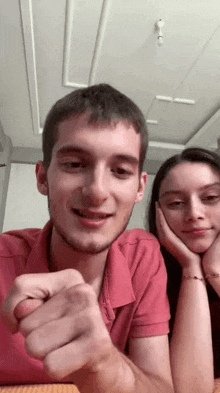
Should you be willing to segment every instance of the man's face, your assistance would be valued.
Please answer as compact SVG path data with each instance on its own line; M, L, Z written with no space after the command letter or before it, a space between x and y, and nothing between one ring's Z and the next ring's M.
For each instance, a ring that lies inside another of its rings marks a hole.
M143 198L147 175L143 173L139 177L140 135L131 127L120 121L115 127L107 126L97 127L87 124L86 116L84 115L76 120L72 118L64 121L59 125L57 141L53 147L52 158L47 172L42 162L38 163L36 168L39 191L44 195L48 195L50 216L56 232L65 242L76 250L88 253L96 253L106 250L123 231L127 225L134 205Z

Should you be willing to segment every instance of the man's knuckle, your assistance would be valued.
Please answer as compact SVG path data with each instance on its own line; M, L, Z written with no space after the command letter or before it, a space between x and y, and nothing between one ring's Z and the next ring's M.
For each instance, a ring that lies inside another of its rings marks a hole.
M53 355L52 353L48 355L47 355L44 360L44 367L47 374L52 378L57 380L61 379L61 375L59 375L59 371L56 367L53 359Z
M36 358L41 359L45 356L44 349L44 347L42 341L35 338L34 334L29 334L31 335L28 335L25 341L25 346L27 353Z
M27 281L27 276L28 275L25 274L21 275L15 278L14 283L14 287L19 291L23 289L24 288L25 288Z
M78 288L81 292L83 296L88 296L90 298L94 298L94 291L91 286L92 285L90 285L86 283L83 284L78 287Z
M75 283L82 283L84 282L83 278L81 274L78 270L72 269L66 269L65 273L67 276L69 281Z
M82 284L78 284L72 287L68 288L65 292L65 297L66 297L68 301L73 302L75 303L76 301L87 302L88 306L94 298L94 294L92 289L89 284L83 283Z
M21 321L19 323L18 331L22 333L25 338L28 334L30 330L30 329L27 328L25 319L21 319Z

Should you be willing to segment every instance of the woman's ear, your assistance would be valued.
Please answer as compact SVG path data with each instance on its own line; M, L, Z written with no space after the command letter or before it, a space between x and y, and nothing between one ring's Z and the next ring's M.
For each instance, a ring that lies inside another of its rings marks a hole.
M41 161L38 161L35 168L35 172L37 181L37 187L39 192L43 195L48 195L48 191L47 174L47 170L48 168L46 164Z
M139 187L135 201L135 203L137 203L141 201L143 199L144 195L145 188L147 183L147 178L148 176L146 172L142 172L140 178L139 183Z

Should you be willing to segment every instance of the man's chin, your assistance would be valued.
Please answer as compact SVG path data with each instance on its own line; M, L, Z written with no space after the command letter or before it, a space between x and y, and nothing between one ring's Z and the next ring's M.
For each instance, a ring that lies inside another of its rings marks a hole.
M57 232L61 238L64 244L65 244L71 248L71 249L80 253L83 253L92 255L101 253L107 250L108 250L112 243L112 241L110 242L103 243L96 241L91 241L87 243L83 243L81 239L77 239L68 237L68 236L61 231L57 229Z
M94 244L96 243L91 243L87 245L83 245L79 243L75 242L68 243L74 250L82 253L87 254L93 255L101 253L109 249L109 248L111 244L100 245Z
M103 235L103 237L97 236L101 238L99 239L94 239L88 238L88 233L85 238L83 242L83 233L81 237L80 238L80 234L78 237L73 235L73 236L67 234L60 226L56 225L57 223L51 218L52 222L54 226L55 230L62 240L64 244L69 246L70 247L75 251L82 253L88 254L92 254L92 255L101 253L109 249L110 247L124 231L126 229L129 219L124 221L125 222L123 226L119 231L115 233L111 239L106 239L106 236Z

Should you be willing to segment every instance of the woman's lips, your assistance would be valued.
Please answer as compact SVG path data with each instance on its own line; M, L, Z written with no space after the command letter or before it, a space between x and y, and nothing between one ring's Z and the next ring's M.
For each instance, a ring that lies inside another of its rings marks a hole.
M183 231L181 231L185 234L188 234L194 236L202 236L206 234L211 228L192 228L194 229Z

